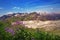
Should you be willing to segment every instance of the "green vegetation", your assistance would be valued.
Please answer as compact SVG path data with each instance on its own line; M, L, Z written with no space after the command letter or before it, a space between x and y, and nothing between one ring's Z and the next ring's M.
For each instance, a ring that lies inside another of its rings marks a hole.
M10 24L11 23L7 22L0 21L0 40L60 40L60 36L58 35L53 34L48 32L41 31L37 28L38 29L25 28L24 26L20 25L14 26L10 26Z

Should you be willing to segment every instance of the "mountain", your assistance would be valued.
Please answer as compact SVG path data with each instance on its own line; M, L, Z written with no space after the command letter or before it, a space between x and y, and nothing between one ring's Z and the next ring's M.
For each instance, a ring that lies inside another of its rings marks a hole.
M9 18L16 18L17 16L17 20L19 18L23 18L23 20L43 20L41 21L50 20L60 20L60 13L49 13L51 14L47 13L42 13L44 14L41 13L34 12L30 13L16 13L5 15L4 14L1 18L0 16L0 20L5 20Z
M0 21L1 19L3 23L7 23L5 24L10 26L8 27L13 27L14 28L18 26L21 27L18 25L23 25L24 27L31 28L35 28L33 29L38 28L39 28L46 31L55 31L53 32L58 31L56 33L60 32L60 13L49 13L51 14L47 13L42 13L44 14L34 12L32 13L16 13L5 15L4 14L1 18L0 16Z

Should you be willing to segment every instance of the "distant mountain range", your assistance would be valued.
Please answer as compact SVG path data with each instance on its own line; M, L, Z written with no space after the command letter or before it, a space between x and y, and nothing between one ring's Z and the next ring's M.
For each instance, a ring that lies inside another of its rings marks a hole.
M60 20L60 13L49 13L51 14L47 13L41 13L33 12L31 13L16 13L5 15L1 16L0 19L1 20L6 20L6 19L15 17L19 18L23 18L23 20L43 20L41 21L48 20Z
M1 16L0 19L1 20L3 21L1 22L7 23L11 26L15 26L23 24L22 25L29 28L29 27L32 28L30 27L35 28L42 28L44 30L49 31L53 30L52 31L58 30L59 32L60 28L60 13L49 13L51 14L47 13L38 13L35 12L31 13L15 13Z

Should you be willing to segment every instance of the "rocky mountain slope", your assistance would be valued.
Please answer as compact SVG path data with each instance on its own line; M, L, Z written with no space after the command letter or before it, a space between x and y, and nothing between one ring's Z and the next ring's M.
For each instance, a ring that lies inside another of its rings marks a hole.
M51 31L60 30L60 20L55 21L57 20L53 21L39 21L41 20L37 21L35 20L32 20L28 21L19 21L13 22L10 24L14 26L17 25L21 25L19 24L26 26L24 27L36 29L37 28L44 29L46 31Z
M17 13L5 15L4 14L1 18L0 16L0 20L2 20L4 22L10 23L12 26L13 24L13 26L22 24L23 25L26 27L31 28L35 28L33 29L38 28L39 28L43 29L47 31L54 30L60 30L60 14L55 13L57 14L48 14L44 13L46 14L42 14L34 12L32 13L27 14L29 13L19 13L15 14Z
M4 20L10 18L20 18L23 20L43 20L41 21L48 20L59 20L60 18L60 13L49 13L51 14L47 13L41 13L33 12L31 13L16 13L5 15L4 14L1 18L0 16L0 20ZM23 18L24 19L22 19L22 18Z

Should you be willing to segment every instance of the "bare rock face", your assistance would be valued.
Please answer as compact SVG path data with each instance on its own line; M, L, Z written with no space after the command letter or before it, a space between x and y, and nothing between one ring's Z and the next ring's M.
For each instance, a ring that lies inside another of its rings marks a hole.
M60 20L56 21L23 21L23 25L24 23L26 27L31 28L35 28L33 29L38 28L42 28L46 30L47 31L55 30L59 30L60 28Z
M42 21L38 20L40 21L35 20L32 20L28 21L21 21L13 22L10 24L15 26L16 25L23 25L28 28L34 28L32 29L41 28L47 31L58 30L60 30L60 20L54 21Z
M41 26L45 25L49 23L49 21L45 22L43 21L23 21L23 25L24 23L26 27L27 26L29 28L43 28Z

